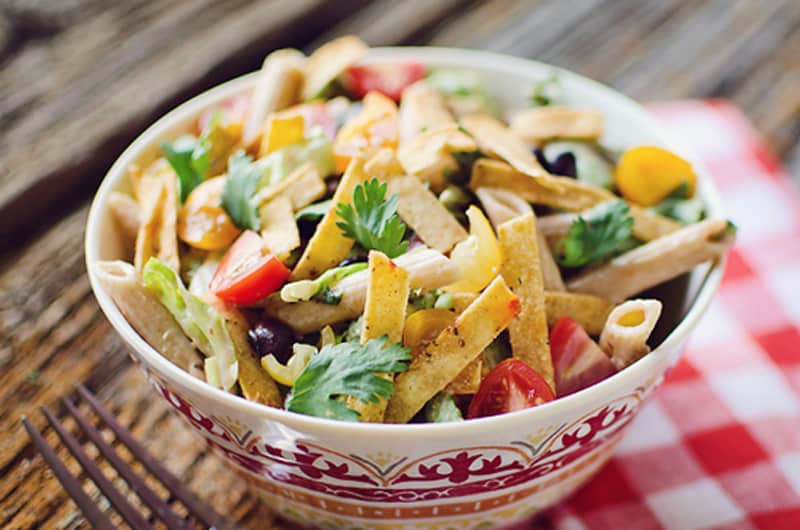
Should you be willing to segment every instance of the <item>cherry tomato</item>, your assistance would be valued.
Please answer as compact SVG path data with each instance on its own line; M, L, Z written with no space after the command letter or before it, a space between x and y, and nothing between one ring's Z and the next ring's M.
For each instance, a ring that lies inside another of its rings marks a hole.
M209 285L211 292L224 301L240 305L247 305L259 301L279 288L289 277L290 271L278 258L269 253L263 239L253 231L244 231L227 252L221 262Z
M409 62L401 64L352 66L342 75L344 83L352 94L361 100L369 91L379 92L399 103L405 88L425 77L426 70L423 64L416 62Z
M600 381L613 374L616 370L610 359L590 337L582 327L570 317L566 316L560 319L553 328L550 335L551 354L553 362L557 396L561 396L576 392Z
M468 411L468 418L486 417L524 409L536 406L554 399L553 393L546 381L534 370L522 361L512 358L503 361L497 365L486 375L471 402Z
M195 188L188 196L178 215L177 233L181 240L195 248L212 251L221 250L229 246L236 238L240 232L226 212L220 205L221 196L223 192L225 183L225 177L221 176L206 180Z

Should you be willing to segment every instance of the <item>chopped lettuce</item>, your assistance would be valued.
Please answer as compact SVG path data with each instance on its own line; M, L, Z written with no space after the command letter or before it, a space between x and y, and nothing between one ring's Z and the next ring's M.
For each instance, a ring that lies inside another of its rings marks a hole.
M191 191L201 183L205 177L210 164L209 155L210 147L207 139L199 138L189 135L185 135L178 138L173 143L165 142L160 145L165 157L175 172L178 178L178 189L181 202L185 201Z
M530 101L533 106L544 106L557 105L563 103L563 87L557 73L553 73L535 84L530 97Z
M201 297L206 295L209 291L210 282L218 268L222 257L221 253L210 253L201 264L194 268L189 283L189 291L196 296Z
M311 204L303 208L296 212L295 217L296 221L318 221L329 211L332 205L332 199L328 199L323 201Z
M259 190L282 181L293 171L307 162L314 162L321 176L324 177L334 172L334 164L332 150L332 143L320 128L314 128L306 139L279 149L255 161L256 165L260 172Z
M228 331L225 320L208 304L187 290L174 270L156 258L150 258L144 268L142 276L145 285L158 299L171 314L196 347L207 357L205 364L207 381L217 387L229 390L236 384L238 376L238 363L235 347Z
M599 150L599 145L587 142L562 140L550 142L543 147L542 152L547 160L554 160L564 153L572 153L575 158L576 179L591 185L611 189L614 179L614 167Z
M698 222L704 218L705 214L705 206L701 198L697 196L690 198L688 184L684 182L666 198L651 208L654 211L659 214L676 220L683 224L690 224Z
M507 339L507 337L502 334L486 347L483 353L483 361L488 369L491 369L504 360L511 357L511 351Z
M334 268L328 270L314 280L301 280L285 284L280 292L281 298L284 302L297 302L315 299L324 303L333 304L338 304L341 298L341 294L336 292L334 288L337 283L348 276L366 269L368 265L365 261Z
M433 69L426 79L429 84L445 95L448 106L458 115L463 115L478 112L485 112L492 115L497 115L496 105L490 99L478 74L472 71L456 69Z
M227 212L231 219L238 228L245 230L259 230L261 221L258 209L258 201L256 197L260 175L258 168L244 152L240 151L232 156L228 162L228 174L225 180L224 190L221 199L222 208Z
M463 421L463 417L461 411L455 402L453 395L447 392L438 392L427 404L424 411L426 421L435 423L442 422L454 422Z

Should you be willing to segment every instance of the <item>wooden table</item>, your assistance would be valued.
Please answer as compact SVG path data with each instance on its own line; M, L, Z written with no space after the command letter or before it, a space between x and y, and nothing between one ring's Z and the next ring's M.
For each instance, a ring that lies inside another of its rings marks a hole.
M85 382L99 394L140 439L197 493L248 528L283 527L215 457L207 455L202 445L149 390L95 303L84 270L82 239L89 200L102 175L128 142L164 111L205 88L258 67L263 56L274 47L293 46L308 50L336 35L356 32L372 45L427 44L487 49L550 62L590 76L640 100L729 96L741 106L796 176L800 173L800 0L731 1L627 0L497 0L486 2L463 0L358 0L192 1L8 0L0 5L0 247L0 527L83 528L87 525L30 445L19 420L28 413L39 427L45 426L37 406L53 405L78 382Z

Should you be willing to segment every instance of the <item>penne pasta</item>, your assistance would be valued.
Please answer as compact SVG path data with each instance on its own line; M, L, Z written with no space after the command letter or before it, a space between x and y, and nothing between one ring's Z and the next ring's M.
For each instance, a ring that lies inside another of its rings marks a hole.
M295 211L308 205L324 196L326 191L326 185L317 168L311 161L299 167L279 182L260 191L256 198L258 204L262 205L280 196L284 196L291 200L292 207Z
M444 253L452 249L456 243L467 238L467 233L452 214L420 180L412 175L388 180L388 195L397 194L399 198L398 207L398 212L401 218L414 230L417 235L427 246Z
M341 293L341 300L335 305L312 301L292 303L283 302L279 296L270 296L264 304L265 313L283 322L299 334L313 332L327 325L357 318L364 310L368 280L367 271L361 271L345 278L336 285L336 291ZM446 257L435 250L422 247L395 258L392 262L409 272L411 287L428 290L441 287L455 281L459 275L457 267Z
M609 315L600 337L600 346L606 354L610 356L612 361L619 371L639 359L650 351L647 341L655 326L661 313L662 305L660 301L651 299L645 300L637 299L627 301L614 308Z
M109 194L108 205L109 209L124 238L130 241L135 241L139 230L140 222L140 208L138 203L130 195L116 191Z
M560 106L546 106L526 109L513 115L510 121L510 128L517 136L526 142L538 145L553 139L591 140L597 140L603 135L603 116L598 112L581 110Z
M292 203L289 197L279 196L260 207L259 212L261 223L261 236L265 241L270 252L282 260L286 260L291 252L301 245L300 234L293 213Z
M420 133L401 144L397 152L397 156L406 173L428 183L433 191L438 193L444 189L448 183L447 173L458 170L458 165L452 153L476 151L477 147L472 138L460 131L454 123L453 125Z
M521 305L520 312L509 325L509 334L513 356L523 361L540 374L555 392L552 360L550 353L547 320L545 311L544 289L537 240L536 220L533 211L503 223L498 228L498 238L503 256L501 274L512 292L519 297Z
M718 219L710 219L684 228L655 240L619 256L604 264L580 274L567 282L567 288L571 291L596 295L617 303L644 290L676 277L690 270L697 265L706 261L718 259L732 243L733 238L726 235L727 221Z
M320 96L329 85L335 79L349 67L362 59L368 50L368 46L356 36L344 36L333 40L321 46L310 55L305 65L305 82L302 93L302 100L310 100Z
M158 159L138 181L138 192L140 211L140 222L135 245L134 262L136 269L140 272L149 258L154 256L171 266L175 271L179 270L179 261L177 237L177 178L174 172L164 159Z
M606 299L591 295L566 292L545 291L545 309L548 327L552 328L563 316L568 316L577 322L589 335L599 336L604 326L609 313L614 305Z
M399 112L399 130L401 147L407 142L421 133L456 126L456 121L449 110L441 93L422 79L403 90Z
M391 423L406 423L438 392L454 379L470 362L477 358L498 334L509 325L520 309L519 300L508 288L501 277L497 277L474 302L458 317L453 325L448 327L426 346L421 354L414 358L407 371L400 373L395 380L396 394L390 399L384 420Z
M169 312L141 282L137 272L131 264L121 261L99 261L92 265L91 272L130 324L145 341L155 350L179 367L201 378L203 373L203 361L195 347Z

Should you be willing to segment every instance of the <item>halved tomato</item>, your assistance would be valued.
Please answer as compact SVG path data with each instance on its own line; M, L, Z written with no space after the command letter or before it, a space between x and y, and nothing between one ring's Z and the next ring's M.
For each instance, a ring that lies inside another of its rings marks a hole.
M513 358L504 360L492 369L483 380L468 409L468 418L486 417L524 409L536 406L556 398L546 381L534 370L522 361Z
M609 358L589 336L583 328L570 317L566 316L561 318L553 328L550 335L550 343L556 386L556 392L559 397L570 394L596 383L615 373L616 369Z
M425 77L426 70L423 64L416 62L408 62L401 64L351 66L342 76L345 85L352 94L361 100L369 91L379 92L399 103L405 88Z
M264 241L258 234L252 231L245 231L228 250L221 262L209 285L211 292L224 301L240 305L246 305L254 303L262 299L282 286L289 276L290 270L276 257L269 253Z

